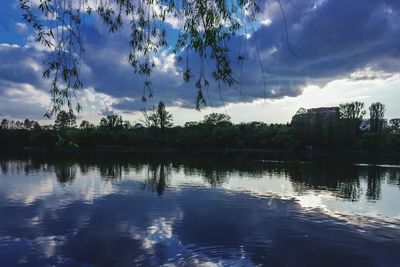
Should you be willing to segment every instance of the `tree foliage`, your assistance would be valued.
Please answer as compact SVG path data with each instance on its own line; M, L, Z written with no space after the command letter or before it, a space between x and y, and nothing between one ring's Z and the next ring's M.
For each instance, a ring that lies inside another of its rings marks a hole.
M95 127L96 126L88 121L84 120L83 119L79 127L82 129L94 129Z
M122 129L123 127L123 122L122 117L115 114L111 115L109 115L106 117L101 119L100 123L100 127L108 129Z
M381 132L383 127L383 121L386 109L385 105L379 102L375 102L374 104L373 102L369 108L370 114L370 122L371 132Z
M149 111L145 110L142 112L143 116L143 121L146 127L150 128L151 127L160 128L163 132L165 128L172 127L173 125L173 117L171 113L166 110L165 105L162 101L160 101L156 109L155 106L153 109Z
M360 132L360 127L362 120L366 113L364 109L364 103L356 101L355 102L343 103L339 105L339 114L341 121L340 125L344 133L344 142L347 142L347 146L351 146L356 139Z
M389 125L390 129L394 132L400 132L400 118L394 118L389 121Z
M23 122L18 120L16 121L12 120L10 121L6 119L2 119L0 123L0 129L21 129L30 130L35 128L36 127L40 127L37 121L26 119Z
M58 114L54 124L54 128L60 130L70 127L72 127L76 125L76 118L74 114L72 112L60 111Z
M156 114L158 118L159 124L160 129L163 131L166 127L170 127L173 125L172 118L172 114L171 114L167 111L166 110L165 105L164 103L160 101L157 108L157 112Z
M0 127L0 146L39 146L52 147L56 146L72 148L98 146L120 146L124 148L156 149L160 148L207 149L302 149L306 146L312 146L319 149L390 150L400 151L399 119L391 120L390 129L379 132L362 131L349 121L355 123L355 119L340 118L337 114L326 116L316 116L314 112L301 113L299 120L294 119L291 124L269 124L262 122L254 122L234 124L230 121L230 117L226 114L214 113L207 115L200 121L186 123L183 127L165 123L164 129L161 128L158 115L162 113L167 123L169 117L164 105L162 104L147 113L153 118L156 124L148 126L136 123L131 126L118 115L112 115L102 118L99 124L95 125L83 120L80 127L67 127L59 129L49 126L39 126L36 122L34 128L25 128L21 122L9 121L5 119L1 120L3 125L8 125L7 128Z
M361 120L364 116L366 113L366 111L364 109L364 103L356 101L354 102L348 103L344 103L339 105L340 118L345 119L356 119Z
M151 85L150 75L156 66L154 56L163 49L173 47L180 61L186 54L186 65L183 75L183 80L188 81L195 75L195 86L197 90L196 108L206 103L201 90L210 84L204 70L204 60L212 60L212 78L228 85L238 82L238 78L232 70L230 59L229 41L246 23L254 21L259 10L258 0L112 0L108 1L102 0L97 1L83 0L78 1L64 0L41 0L37 6L37 0L19 0L24 20L32 26L35 32L35 41L48 48L50 53L46 61L46 68L42 76L52 79L51 88L52 105L46 116L50 116L67 106L70 111L81 109L75 91L83 86L80 76L81 57L84 51L83 28L87 17L96 14L108 28L110 33L118 32L125 24L130 28L129 54L128 58L134 72L145 76L143 100L152 95L153 91ZM167 44L168 32L165 27L167 22L172 18L179 20L179 34L174 44ZM194 75L190 67L188 52L193 52L198 55L201 61L201 66L198 74ZM245 58L241 54L239 58Z
M229 115L221 113L212 113L210 114L205 116L203 122L206 125L220 126L223 125L232 125L231 121L231 117Z

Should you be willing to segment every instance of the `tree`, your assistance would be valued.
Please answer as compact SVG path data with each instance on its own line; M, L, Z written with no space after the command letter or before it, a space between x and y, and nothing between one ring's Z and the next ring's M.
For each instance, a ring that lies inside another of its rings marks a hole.
M66 128L75 126L76 124L76 119L75 115L71 112L60 111L57 116L56 120L55 121L54 128L58 130L66 129Z
M25 119L24 122L24 126L26 129L30 129L31 128L31 124L29 119Z
M143 124L139 122L135 123L132 127L132 128L138 130L136 129L140 129L144 128Z
M83 87L80 77L80 60L84 49L82 25L86 17L96 14L106 25L110 33L118 32L126 22L130 28L130 35L128 60L135 73L142 74L146 79L144 83L144 94L153 95L149 76L156 65L152 57L162 50L168 48L167 40L172 40L165 29L165 25L169 18L178 18L182 27L174 45L174 52L180 60L191 51L199 56L202 67L199 69L204 70L204 60L213 60L212 78L218 82L220 81L230 86L238 82L236 77L231 67L229 40L238 32L246 27L255 20L260 8L258 4L259 0L215 0L193 1L171 0L167 1L157 0L125 1L118 0L100 1L41 0L39 4L34 0L19 0L24 20L32 26L36 34L35 41L49 48L51 54L48 58L43 76L52 79L51 95L52 105L46 115L50 116L67 106L69 110L81 110L80 104L74 101L74 91ZM210 83L202 70L196 77L195 86L197 91L196 108L206 103L201 90ZM193 76L187 56L186 66L183 72L183 80L188 81ZM244 55L239 55L239 59L244 59Z
M165 105L164 103L160 101L157 108L157 115L159 123L159 127L161 128L162 132L165 128L170 127L173 125L172 118L172 114L171 114L167 111L166 110Z
M400 132L400 118L394 118L396 119L391 119L389 122L389 126L392 131L397 133Z
M23 128L27 129L28 130L34 129L36 125L37 124L39 123L33 120L25 119L23 123Z
M36 121L34 121L33 129L36 130L42 129L41 128L40 124Z
M339 105L339 109L340 123L342 127L339 128L344 130L343 140L340 142L348 145L346 146L351 146L354 142L356 137L360 132L360 126L363 118L366 113L364 109L364 103L356 101L349 103L343 103Z
M210 114L205 116L203 120L203 124L215 126L228 126L232 125L231 121L231 117L229 115L221 113L212 113Z
M23 127L23 123L21 121L17 120L15 123L15 129L22 129Z
M122 126L123 129L130 129L131 128L131 124L128 120L124 120L126 121L123 121Z
M356 119L361 120L364 116L366 113L366 111L364 109L364 103L356 101L354 102L348 103L344 103L339 105L340 118L343 119Z
M10 128L8 129L15 129L15 121L13 120L12 119L9 123L8 127Z
M7 119L3 119L1 122L1 128L4 129L8 129L9 125L9 121Z
M381 132L383 127L383 123L384 115L386 110L385 105L379 102L375 102L374 104L373 102L369 108L370 112L370 131L373 132Z
M154 109L149 110L143 109L145 110L142 110L143 119L141 121L145 127L150 128L154 127L158 127L159 124L158 119L157 113L155 107L152 108Z
M109 115L105 118L102 118L100 122L100 127L102 128L117 129L121 129L123 128L123 124L122 117L114 114L113 115Z
M200 124L198 122L192 121L188 121L190 122L185 122L184 126L185 128L192 127L196 127Z
M154 127L159 128L163 131L165 130L164 129L172 126L173 124L172 114L171 114L167 111L166 110L165 105L164 103L160 101L157 107L149 111L145 110L142 111L143 116L143 120L142 120L145 126L149 128Z
M83 129L93 129L95 128L94 124L90 123L89 121L83 120L82 121L80 125L80 128Z

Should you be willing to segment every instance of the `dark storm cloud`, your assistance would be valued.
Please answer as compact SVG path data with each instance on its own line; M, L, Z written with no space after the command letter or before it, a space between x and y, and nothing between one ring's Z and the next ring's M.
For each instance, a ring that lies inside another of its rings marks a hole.
M123 29L122 32L109 36L106 28L98 24L88 26L86 30L86 36L85 45L87 50L84 56L84 62L87 67L83 74L84 85L93 87L97 92L105 93L119 99L114 107L123 110L139 110L143 108L144 104L141 100L143 94L145 78L142 76L134 73L128 62L129 45L129 29ZM195 96L195 92L181 86L182 82L182 78L179 67L175 63L174 57L169 51L165 50L155 56L158 63L159 69L155 70L152 75L151 80L155 95L153 99L148 99L152 103L162 99L169 103L181 99L184 101L191 98L191 107ZM148 95L147 91L144 95Z
M0 44L0 80L15 83L23 83L30 84L36 87L42 87L44 83L42 77L42 70L41 65L43 57L42 53L34 48L29 46L25 47L14 45Z
M276 79L291 80L296 84L312 82L318 80L327 81L348 76L351 72L368 67L389 72L398 72L400 68L398 60L400 55L400 41L399 6L396 1L365 1L361 3L356 1L324 1L321 5L314 8L310 5L305 5L300 8L294 8L289 5L284 6L289 27L289 43L295 55L291 54L286 43L286 37L282 28L282 20L279 16L275 16L272 23L269 27L263 27L256 33L260 38L259 51L267 51L276 46L276 51L264 64L267 75Z
M30 46L23 47L16 45L0 44L0 117L5 118L19 118L42 119L48 107L49 102L49 98L46 94L49 86L42 78L42 64L43 54L35 48Z
M243 78L242 85L228 88L222 85L220 91L216 83L211 83L210 88L203 92L209 105L219 106L223 103L249 102L261 98L277 98L300 95L304 87L311 84L321 86L333 80L349 77L351 73L367 68L388 73L395 73L400 71L400 24L398 19L400 8L398 1L337 1L305 2L296 1L296 7L289 2L282 2L288 25L289 43L287 43L284 25L281 13L275 2L265 2L270 4L262 15L270 18L272 22L269 26L256 26L257 30L247 42L246 58L242 72L236 59L244 40L232 40L232 63L237 74ZM126 33L114 38L106 38L103 29L94 28L90 30L87 43L90 50L85 57L85 61L91 70L91 75L87 82L93 85L96 90L117 97L127 96L135 100L120 100L113 107L124 110L136 110L144 106L139 100L143 91L143 78L133 74L126 62L128 52ZM181 76L165 72L156 71L152 78L155 95L153 102L161 99L169 105L178 105L192 108L196 94L193 83L182 83ZM199 65L196 55L191 55L191 68L196 76ZM175 62L175 66L179 71L182 66ZM207 63L206 68L211 69L213 63ZM294 52L294 56L290 51L288 45Z

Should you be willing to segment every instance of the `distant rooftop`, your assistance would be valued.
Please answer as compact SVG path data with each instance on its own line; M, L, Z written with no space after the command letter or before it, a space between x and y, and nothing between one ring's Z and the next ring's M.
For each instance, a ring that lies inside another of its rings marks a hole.
M316 108L312 108L307 110L308 113L328 113L335 112L335 114L338 110L338 108L336 107L320 107Z

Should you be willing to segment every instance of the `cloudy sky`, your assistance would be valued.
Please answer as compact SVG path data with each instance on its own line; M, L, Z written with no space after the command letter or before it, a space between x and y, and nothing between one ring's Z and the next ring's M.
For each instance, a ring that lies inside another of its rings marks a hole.
M290 46L294 53L288 47L282 15L276 0L262 1L261 11L253 33L236 37L232 42L232 65L239 73L238 49L247 37L242 85L229 88L221 85L221 96L216 84L212 83L208 90L204 92L208 105L200 112L195 110L196 91L193 82L185 83L182 79L183 67L168 48L155 55L158 66L152 77L154 96L147 104L142 103L143 78L134 74L128 64L129 29L125 28L117 34L110 35L103 24L94 17L85 25L84 40L86 51L82 59L82 73L84 87L78 94L83 110L79 115L79 119L86 119L97 123L101 117L113 113L121 115L132 122L141 119L140 109L150 107L162 99L173 114L175 123L182 124L186 121L200 120L203 116L211 112L227 112L234 122L259 121L284 123L290 121L292 115L301 107L333 106L348 101L363 101L368 105L379 100L387 105L387 118L400 117L400 0L366 0L362 1L346 0L281 0L287 21ZM43 116L49 105L49 81L42 79L44 52L40 46L34 43L31 27L23 23L17 0L0 0L0 105L0 118L17 119L31 118L45 122ZM170 20L167 29L171 37L176 35L178 26L174 20ZM191 59L194 69L198 68L198 61L194 55Z

